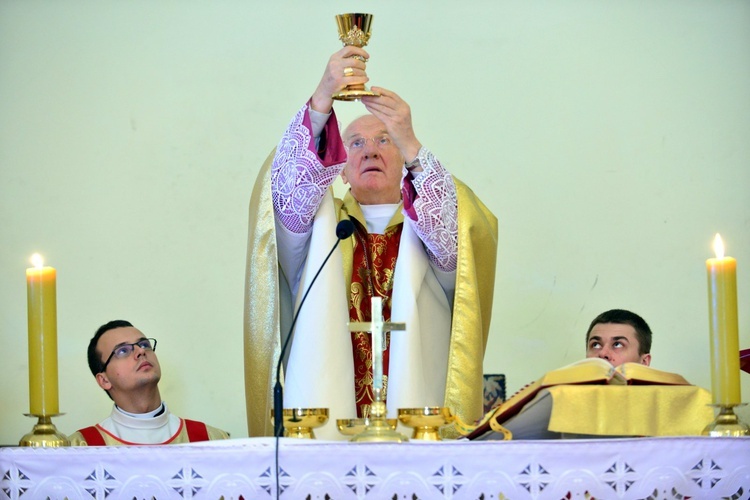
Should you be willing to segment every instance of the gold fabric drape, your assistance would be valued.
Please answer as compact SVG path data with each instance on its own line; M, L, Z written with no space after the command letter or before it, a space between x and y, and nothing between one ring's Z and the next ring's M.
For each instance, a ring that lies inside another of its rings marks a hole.
M269 413L273 406L273 385L275 381L275 368L281 348L280 339L281 296L279 275L280 271L277 261L275 227L270 185L270 166L275 153L275 149L267 158L260 172L251 196L249 217L244 306L244 345L246 406L249 436L273 435L273 426Z
M704 389L694 386L664 386L660 385L596 386L562 385L548 388L553 400L548 430L555 432L589 435L614 436L677 436L700 435L702 431L713 419L713 411L711 407L711 394Z

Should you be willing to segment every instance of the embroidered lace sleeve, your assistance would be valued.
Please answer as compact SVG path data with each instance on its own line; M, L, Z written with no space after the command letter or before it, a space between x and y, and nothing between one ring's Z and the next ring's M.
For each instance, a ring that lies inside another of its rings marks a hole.
M292 233L307 233L311 230L314 216L327 190L341 171L346 160L346 156L338 129L336 117L333 113L326 124L320 139L321 145L316 145L317 139L313 136L308 102L295 116L285 132L278 146L272 164L271 183L273 206L277 220Z
M452 272L456 270L457 264L458 231L457 222L457 197L456 188L451 175L440 163L430 151L423 146L418 153L417 159L422 171L416 172L405 168L402 184L402 192L405 213L410 220L417 234L425 245L431 262L441 271Z

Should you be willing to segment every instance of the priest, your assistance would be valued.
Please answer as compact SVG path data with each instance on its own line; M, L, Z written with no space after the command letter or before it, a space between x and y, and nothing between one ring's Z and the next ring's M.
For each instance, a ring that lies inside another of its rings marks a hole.
M365 49L348 45L330 57L319 85L308 102L296 113L279 143L261 168L251 199L245 297L245 373L249 436L272 435L272 389L284 339L292 334L290 348L284 359L284 407L328 408L331 420L366 416L372 401L372 352L369 332L349 332L347 321L370 321L370 298L382 296L384 321L406 322L406 331L387 334L383 370L388 416L394 418L399 407L446 406L468 422L482 416L482 364L491 314L497 242L497 220L471 190L449 173L431 151L419 141L413 128L410 106L394 92L377 86L371 89L380 95L360 99L369 113L357 119L340 133L331 96L348 85L367 83ZM336 240L336 223L349 218L356 228L352 237L343 240L322 270L298 317L294 330L289 332L294 312ZM331 186L339 174L349 190L342 199L335 197ZM315 431L320 438L336 438L335 425Z

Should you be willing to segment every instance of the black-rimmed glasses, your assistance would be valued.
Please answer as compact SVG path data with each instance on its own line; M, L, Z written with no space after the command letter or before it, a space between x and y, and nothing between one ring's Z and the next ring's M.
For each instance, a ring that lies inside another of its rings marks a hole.
M127 343L117 346L111 353L102 367L101 372L105 371L108 365L113 358L122 359L128 357L133 353L136 346L147 351L155 351L157 341L153 338L144 338L134 343Z

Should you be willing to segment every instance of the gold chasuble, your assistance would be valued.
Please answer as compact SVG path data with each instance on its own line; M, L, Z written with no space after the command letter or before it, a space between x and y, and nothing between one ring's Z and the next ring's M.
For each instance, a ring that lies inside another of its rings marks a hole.
M275 220L271 197L270 168L275 151L270 154L260 172L251 196L244 306L244 345L246 401L249 436L272 436L273 387L282 343L289 330L293 313L317 269L336 240L335 225L341 218L352 218L357 229L352 237L342 241L327 262L300 312L283 371L285 407L330 408L330 419L354 417L369 405L372 397L372 353L369 333L348 332L347 320L369 321L370 290L384 298L386 320L406 322L407 331L391 333L388 344L388 400L389 418L401 407L444 405L466 422L476 421L483 415L483 360L491 316L497 244L497 220L469 188L454 178L458 197L458 263L452 311L431 269L425 249L399 208L384 235L366 235L361 209L349 193L343 201L335 198L330 189L315 216L306 263L297 294L294 298L278 265ZM333 424L315 431L322 439L340 439Z

